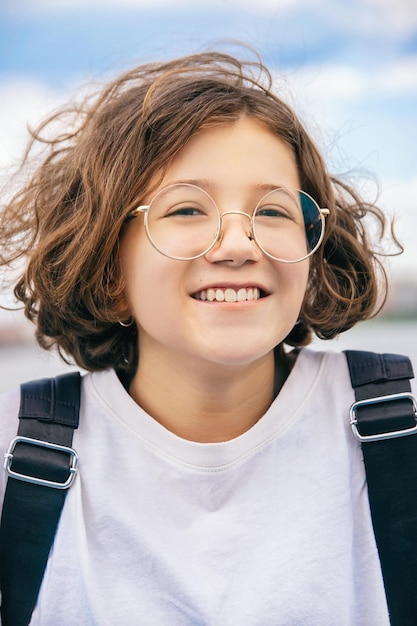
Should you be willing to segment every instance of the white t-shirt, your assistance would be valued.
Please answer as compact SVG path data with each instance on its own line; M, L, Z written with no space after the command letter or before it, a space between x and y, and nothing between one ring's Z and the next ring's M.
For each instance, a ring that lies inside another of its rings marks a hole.
M361 449L350 430L348 412L354 398L344 355L303 349L278 397L258 423L241 436L225 443L203 444L183 440L160 425L131 399L112 370L83 377L80 425L72 442L80 457L79 473L68 495L31 624L38 626L132 626L384 626L389 624L382 579L370 515ZM0 446L4 451L17 431L18 392L0 397ZM0 495L2 499L6 476L1 472Z

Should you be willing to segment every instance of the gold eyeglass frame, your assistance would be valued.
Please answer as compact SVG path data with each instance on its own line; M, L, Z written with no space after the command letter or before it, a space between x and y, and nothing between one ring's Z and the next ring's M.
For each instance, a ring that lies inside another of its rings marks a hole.
M162 255L173 260L186 261L194 260L207 254L218 242L221 238L223 223L223 216L233 214L242 215L250 219L250 231L248 237L255 242L262 253L273 260L283 263L290 264L299 263L312 256L319 248L323 240L325 233L325 219L330 213L329 209L320 207L316 201L307 193L301 190L287 187L279 187L269 191L259 200L254 209L252 215L245 212L236 210L220 212L215 201L208 192L196 185L188 183L174 183L163 188L158 191L147 205L141 205L130 211L125 221L129 221L143 214L144 216L144 224L147 237L152 246ZM217 210L218 214L218 225L212 243L202 252L196 255L189 257L183 257L171 255L164 252L156 245L150 233L148 219L149 211L155 199L169 188L181 186L190 187L202 193L207 196ZM254 220L257 209L266 197L272 193L282 190L286 190L296 194L303 194L316 206L322 227L321 233L319 239L314 248L300 259L292 260L282 259L274 256L265 250L256 237L256 230L254 224Z

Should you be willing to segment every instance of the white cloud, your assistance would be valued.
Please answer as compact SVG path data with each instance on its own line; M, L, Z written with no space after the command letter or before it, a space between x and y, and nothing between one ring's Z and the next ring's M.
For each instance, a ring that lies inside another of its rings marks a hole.
M397 57L394 61L376 67L368 66L361 67L342 63L338 64L328 63L320 65L307 65L293 73L290 77L290 81L299 98L302 93L308 94L309 100L326 102L326 99L336 100L346 104L368 98L390 95L397 97L413 95L417 96L417 55Z
M18 0L3 0L3 7L12 15L28 15L45 14L49 15L72 12L80 10L87 11L95 10L99 11L131 9L136 10L162 10L187 8L191 11L198 9L204 9L219 13L220 20L222 11L244 11L253 18L266 11L276 15L288 14L303 9L313 9L313 13L309 10L309 20L314 16L311 28L318 28L317 34L320 35L320 24L329 21L340 26L348 35L361 33L373 38L383 35L389 40L403 37L412 33L417 26L417 5L415 0L351 0L335 2L334 0L255 0L201 0L197 2L193 0Z
M417 4L415 0L360 0L363 4L368 6L379 18L372 26L378 30L383 26L389 26L391 31L401 35L406 35L417 27Z
M370 89L375 89L377 93L382 94L405 95L412 94L417 95L417 56L401 57L400 59L388 64L370 77Z
M266 7L276 10L287 8L293 9L302 6L310 6L316 8L331 6L338 10L344 8L355 10L368 8L377 10L380 15L389 19L396 24L417 23L417 12L415 0L349 0L343 5L337 4L332 0L257 0L255 8ZM175 8L181 6L196 7L196 0L58 0L20 0L18 4L13 0L3 0L3 5L11 11L20 12L29 10L42 12L52 10L58 11L72 7L92 7L105 8L109 7L120 8L124 7L139 8L153 8L168 7ZM254 7L254 0L200 0L197 6L216 7L220 6L233 8L246 7Z
M381 182L381 188L380 205L387 213L395 216L396 231L405 249L404 254L390 262L393 273L403 279L405 273L415 281L417 269L417 248L416 243L417 223L417 175L409 180L386 180Z
M217 9L221 8L228 9L253 9L253 0L201 0L197 3L193 0L58 0L20 0L18 4L13 0L5 0L7 8L12 14L32 13L59 12L81 8L86 9L94 8L103 9L111 8L124 9L155 9L188 7L193 9L202 8ZM270 9L274 10L289 9L305 6L320 6L327 0L257 0L255 10Z
M52 90L42 83L28 79L11 79L0 82L0 167L6 167L21 157L29 136L26 125L36 125L43 118L66 99L66 94Z
M285 77L276 74L276 84L286 98L302 118L328 157L334 156L339 162L334 169L349 169L353 167L364 167L376 171L383 171L384 176L411 176L417 171L417 56L397 60L380 68L355 67L344 64L329 64L305 66Z

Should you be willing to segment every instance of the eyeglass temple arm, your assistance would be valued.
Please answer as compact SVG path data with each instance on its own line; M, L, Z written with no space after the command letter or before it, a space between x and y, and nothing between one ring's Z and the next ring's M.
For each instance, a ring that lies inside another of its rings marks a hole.
M140 213L146 213L149 209L149 205L143 205L138 207L137 207L128 213L128 214L125 219L125 222L128 222L134 219L139 216Z

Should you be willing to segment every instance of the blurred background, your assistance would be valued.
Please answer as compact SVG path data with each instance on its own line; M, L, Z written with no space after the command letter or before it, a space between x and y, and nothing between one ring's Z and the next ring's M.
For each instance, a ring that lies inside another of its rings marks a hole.
M236 51L235 41L246 43L258 50L276 78L276 88L297 111L316 140L334 174L346 176L371 200L379 190L379 204L397 220L397 231L405 247L404 255L389 260L387 265L392 285L387 306L377 320L356 327L324 347L334 349L352 347L410 354L417 363L417 0L0 0L0 163L2 184L21 156L27 139L26 125L34 125L51 111L93 83L102 83L122 70L143 62L164 59L220 46L224 50ZM68 368L55 354L42 353L35 345L32 329L20 313L0 310L0 391L14 387L22 380L53 374ZM14 304L9 294L0 293L0 304L7 306ZM323 341L313 345L321 350Z

